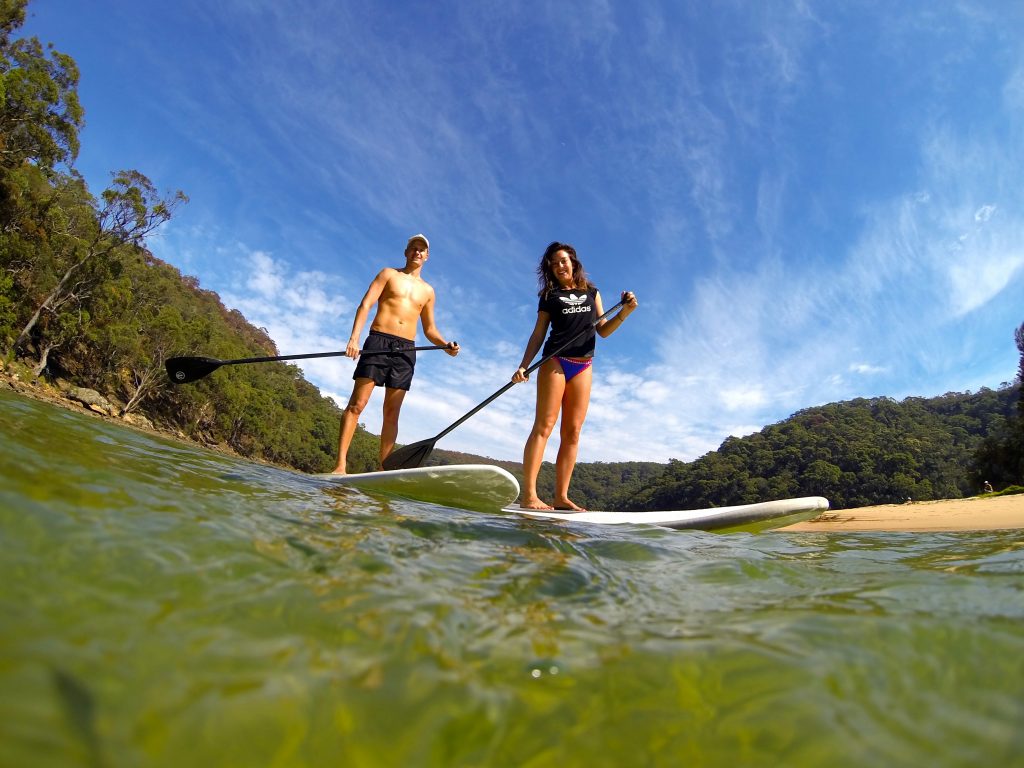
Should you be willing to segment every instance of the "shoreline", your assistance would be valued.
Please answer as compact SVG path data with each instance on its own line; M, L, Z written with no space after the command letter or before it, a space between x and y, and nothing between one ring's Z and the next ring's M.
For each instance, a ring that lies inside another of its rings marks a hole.
M975 497L872 506L848 509L829 510L811 520L776 529L780 531L819 532L962 532L1024 529L1024 494L1001 496Z
M776 529L782 531L823 533L869 531L905 532L982 531L1024 529L1024 493L1015 495L927 501L899 504L891 504L827 511L811 520ZM16 394L89 415L136 430L185 444L200 447L267 465L279 466L263 460L242 456L225 445L202 443L153 425L143 425L98 412L69 397L57 387L46 383L27 382L0 364L0 382Z
M190 446L203 448L227 455L265 465L278 467L294 471L294 468L253 457L243 456L226 444L205 442L189 438L177 430L171 430L154 424L147 418L140 420L118 416L90 406L70 396L60 386L39 380L27 381L23 379L17 370L13 371L0 361L0 386L18 395L96 418L106 422L144 433Z

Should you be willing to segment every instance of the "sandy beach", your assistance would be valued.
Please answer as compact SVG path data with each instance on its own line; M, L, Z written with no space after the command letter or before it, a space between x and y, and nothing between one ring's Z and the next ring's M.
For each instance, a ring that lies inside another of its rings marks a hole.
M976 531L1010 529L1024 529L1024 493L1008 496L915 502L828 511L814 519L777 530L822 532L845 531L900 531L917 532L940 531Z

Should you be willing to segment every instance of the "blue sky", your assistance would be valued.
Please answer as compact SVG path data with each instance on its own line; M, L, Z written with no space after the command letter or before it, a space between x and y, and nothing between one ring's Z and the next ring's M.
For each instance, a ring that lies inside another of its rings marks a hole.
M536 263L549 241L573 242L608 306L627 288L637 293L641 306L614 336L599 341L592 399L579 460L689 460L806 407L859 397L931 396L997 386L1013 379L1019 359L1012 333L1024 320L1024 9L1019 0L600 2L353 2L345 0L34 1L25 30L78 61L86 120L77 167L98 195L115 170L135 167L168 192L181 188L191 200L150 244L151 249L270 332L283 354L343 349L360 296L380 267L400 265L407 236L424 231L433 246L422 276L436 287L438 327L464 347L459 358L424 352L403 412L400 443L432 437L506 383L517 365L536 317ZM533 383L514 388L443 439L438 447L518 460L533 417ZM302 365L308 379L344 405L351 388L352 361L329 358ZM380 392L362 415L368 429L380 431Z

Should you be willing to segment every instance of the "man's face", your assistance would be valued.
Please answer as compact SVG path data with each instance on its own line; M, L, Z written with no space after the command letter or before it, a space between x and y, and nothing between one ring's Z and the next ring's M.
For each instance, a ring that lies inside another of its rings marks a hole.
M429 255L429 249L426 243L420 240L413 240L407 247L405 254L407 260L414 261L417 263L422 263L426 261Z

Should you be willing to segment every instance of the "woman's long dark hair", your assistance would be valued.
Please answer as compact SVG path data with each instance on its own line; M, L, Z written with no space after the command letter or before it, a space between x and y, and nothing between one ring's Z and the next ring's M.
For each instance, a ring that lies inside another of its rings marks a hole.
M592 290L596 287L589 279L582 264L577 255L575 248L571 245L555 241L546 248L537 270L539 281L539 288L538 295L543 298L551 291L560 290L561 286L554 274L551 265L551 261L557 251L564 251L569 254L573 270L573 281L572 288L578 290Z

